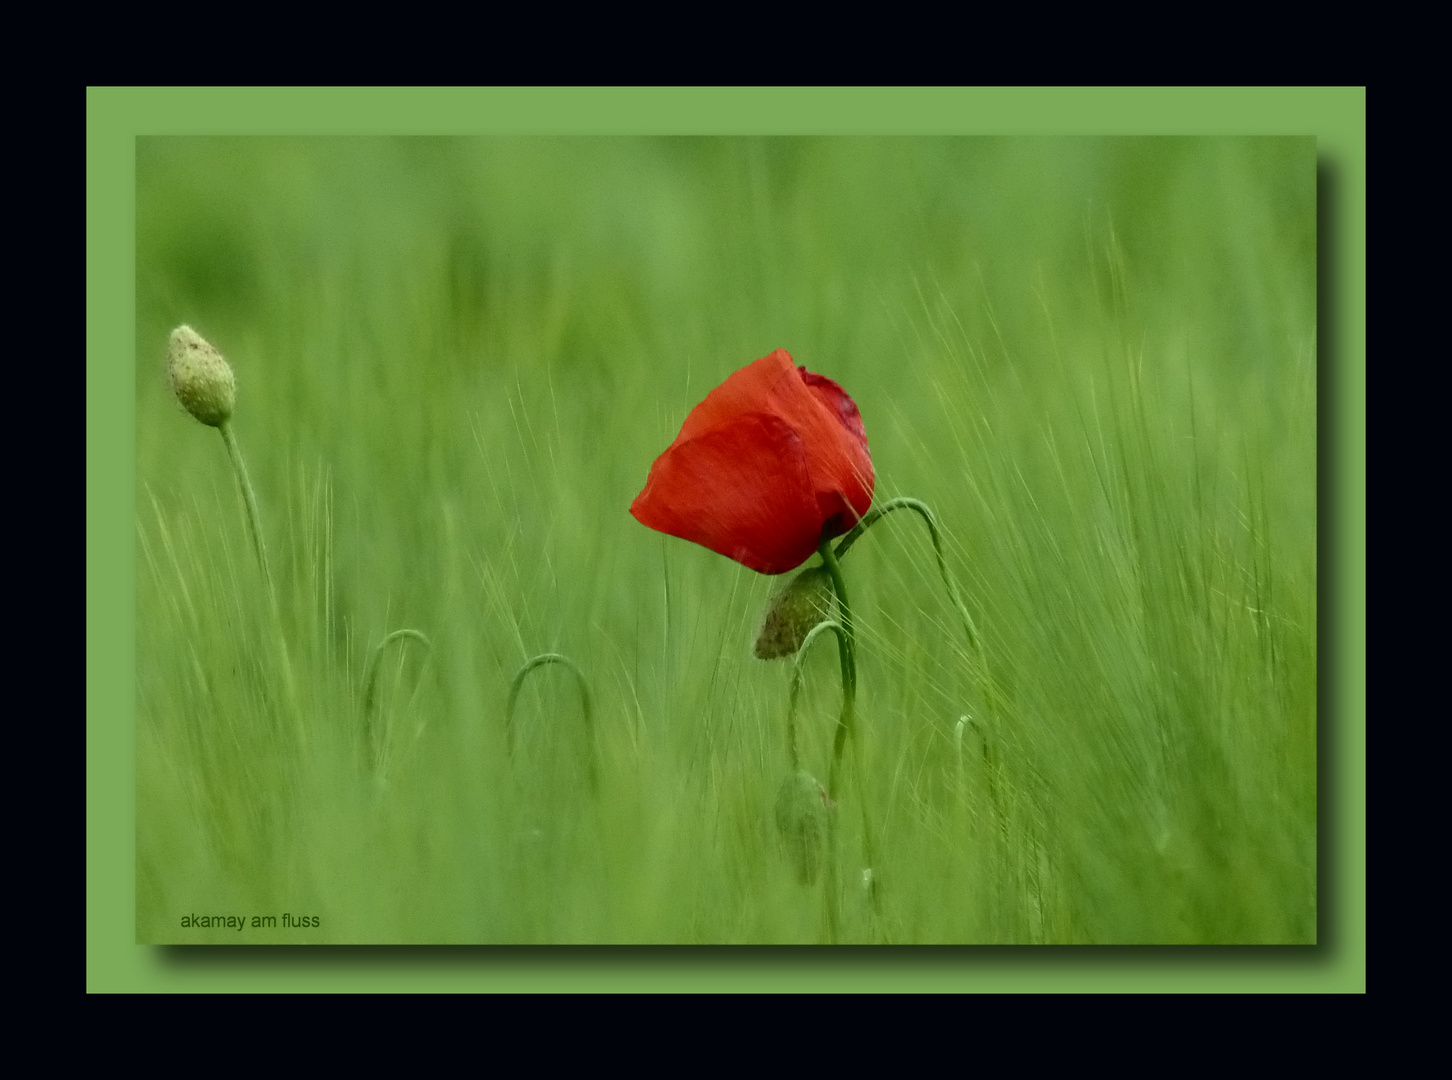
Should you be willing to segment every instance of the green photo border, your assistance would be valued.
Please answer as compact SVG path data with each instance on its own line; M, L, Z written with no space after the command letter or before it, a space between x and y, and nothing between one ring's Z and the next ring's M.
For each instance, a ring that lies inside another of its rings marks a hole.
M1365 991L1365 88L944 89L940 88L126 89L87 89L87 923L87 991L468 991ZM135 945L134 304L135 138L141 134L378 134L1304 134L1318 137L1319 235L1320 779L1319 945L1276 948L1080 948L670 949L160 947Z

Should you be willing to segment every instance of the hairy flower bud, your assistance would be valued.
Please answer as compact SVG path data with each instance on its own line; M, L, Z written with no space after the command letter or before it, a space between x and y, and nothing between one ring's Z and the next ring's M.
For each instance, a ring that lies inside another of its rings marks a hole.
M776 825L785 851L796 869L798 881L805 886L816 882L824 858L828 826L828 814L834 805L818 781L807 771L798 771L785 779L778 791L775 808Z
M218 351L187 325L181 325L170 334L167 362L167 374L172 391L186 410L199 421L210 426L219 427L230 419L235 403L235 379L231 367Z
M795 655L809 632L820 623L832 616L834 596L830 575L824 566L815 566L802 571L768 601L764 619L754 647L755 656L763 660Z

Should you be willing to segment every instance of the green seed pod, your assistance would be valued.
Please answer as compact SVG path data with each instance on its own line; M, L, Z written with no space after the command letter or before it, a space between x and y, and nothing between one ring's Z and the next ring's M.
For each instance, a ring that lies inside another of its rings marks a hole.
M183 407L199 421L209 426L220 427L230 419L235 403L235 379L231 367L218 351L187 325L181 325L170 334L167 362L168 379L172 390Z
M754 647L755 656L763 660L790 656L797 653L808 633L833 613L834 592L830 575L824 566L806 568L769 599L763 623Z
M775 808L776 824L784 850L796 869L798 881L805 886L816 882L824 859L828 828L828 815L833 804L817 780L807 771L799 771L785 778L778 791Z

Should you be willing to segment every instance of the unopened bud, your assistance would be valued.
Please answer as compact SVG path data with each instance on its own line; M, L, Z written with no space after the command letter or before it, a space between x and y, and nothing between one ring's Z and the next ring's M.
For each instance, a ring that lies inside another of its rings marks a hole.
M816 881L822 865L826 843L829 811L834 805L816 779L807 771L799 771L786 778L778 790L775 809L776 824L784 850L794 866L800 884L811 885Z
M170 334L167 362L168 381L177 399L190 414L206 425L219 427L230 419L235 403L235 379L231 367L216 349L188 326L182 324Z
M824 566L813 566L799 573L768 601L765 617L754 647L755 656L763 660L794 655L812 629L833 615L833 587L829 573Z

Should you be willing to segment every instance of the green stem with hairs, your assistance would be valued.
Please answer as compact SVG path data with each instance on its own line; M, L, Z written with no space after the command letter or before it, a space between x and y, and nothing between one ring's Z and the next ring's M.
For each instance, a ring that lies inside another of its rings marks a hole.
M998 713L1000 699L992 678L981 637L946 561L939 527L934 514L926 504L916 498L898 497L875 506L837 543L836 554L840 559L864 532L888 514L898 509L910 509L920 516L929 531L939 569L950 600L960 617L978 680L982 705L990 719ZM980 728L990 798L1002 826L1004 821L995 775L997 764L991 751L989 734Z
M843 686L842 710L834 739L833 752L828 784L829 797L838 798L838 770L847 739L855 733L856 720L855 712L856 672L855 627L840 564L833 552L830 539L823 539L818 548L832 581L837 601L841 630L838 634L839 656Z
M971 615L962 599L955 580L946 563L939 529L935 516L927 505L921 501L910 497L901 497L890 500L871 509L854 528L843 537L836 547L836 556L840 559L864 532L887 514L899 509L911 509L919 515L927 526L934 549L938 566L950 599L960 616L970 648L981 658L980 637Z
M847 640L846 631L842 623L830 619L818 624L807 634L797 652L793 668L787 715L788 744L793 774L800 768L795 725L795 713L803 680L804 660L814 639L823 632L830 631L836 634L839 645L839 659L842 663L843 697L843 713L839 720L838 733L843 730L851 697L843 648ZM840 918L838 910L839 875L837 866L835 814L828 812L827 875L824 897L828 943L837 941ZM836 800L835 777L836 767L834 758L828 793L830 799Z
M940 530L935 516L929 507L921 501L910 497L901 497L890 500L872 508L853 529L846 534L837 545L836 554L839 560L865 531L888 514L898 509L910 509L920 516L928 529L942 579L950 600L959 615L972 660L976 667L982 704L990 712L995 712L998 699L979 632L945 559Z
M375 735L373 728L373 715L376 696L377 676L382 656L389 645L395 642L416 641L431 653L432 647L428 638L419 631L406 628L390 632L375 649L370 659L364 678L363 723L365 745L372 753L375 764L381 763L383 749L386 742L386 734Z
M554 653L545 653L529 659L515 675L510 685L505 714L506 741L508 750L512 757L515 738L514 733L514 712L524 680L529 673L539 667L553 663L562 665L571 671L575 677L579 692L586 735L589 745L588 766L590 784L593 791L598 790L598 774L595 745L592 702L587 683L579 668L565 655Z
M276 590L270 571L256 495L241 452L229 421L224 421L217 425L235 472L245 508L247 522L267 590L270 609L273 618L286 695L301 745L307 744L307 731L286 639L286 635Z
M791 766L794 773L799 767L799 756L795 722L795 713L803 679L803 662L812 642L821 632L832 631L837 635L840 643L845 637L845 631L841 623L827 619L816 626L807 634L798 650L794 664L790 687L787 720L788 747ZM846 699L846 686L844 680L844 703Z
M256 497L240 450L229 422L224 421L218 427L235 471L243 499L249 527L264 578L271 590L272 583L260 521Z
M833 754L828 781L828 795L834 800L840 800L840 764L847 740L858 736L855 708L857 681L855 626L842 570L830 538L824 537L819 544L818 550L831 579L836 597L841 629L838 634L839 656L843 682L843 706L834 740ZM859 738L857 752L857 797L861 808L864 851L869 868L875 870L875 841L867 805L865 767ZM874 882L868 889L874 914L879 915L878 892ZM829 826L829 834L836 831ZM832 845L835 851L835 838Z

